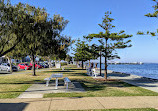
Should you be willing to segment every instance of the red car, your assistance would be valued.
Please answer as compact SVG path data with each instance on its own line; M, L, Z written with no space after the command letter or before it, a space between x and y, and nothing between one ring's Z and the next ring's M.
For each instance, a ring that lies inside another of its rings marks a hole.
M18 65L18 69L23 69L28 70L32 69L32 65L31 67L28 63L21 63L19 64Z
M42 66L36 63L35 66L36 69L38 69L42 68ZM31 66L32 66L31 62L30 65Z

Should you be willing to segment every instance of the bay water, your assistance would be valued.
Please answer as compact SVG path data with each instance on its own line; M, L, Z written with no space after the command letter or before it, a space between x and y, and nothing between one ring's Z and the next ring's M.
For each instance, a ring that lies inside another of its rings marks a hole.
M149 78L158 79L158 63L145 63L141 65L135 64L137 65L131 64L118 64L114 65L108 64L108 70L111 70L117 72L121 72L131 74L140 76ZM102 69L106 69L104 67L106 66L103 64L101 65ZM100 67L98 63L98 68Z

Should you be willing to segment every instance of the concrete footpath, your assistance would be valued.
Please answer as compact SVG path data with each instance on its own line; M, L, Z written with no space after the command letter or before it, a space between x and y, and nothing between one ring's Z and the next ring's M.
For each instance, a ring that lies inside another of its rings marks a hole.
M148 78L135 75L131 74L129 74L118 72L117 73L110 70L108 70L108 79L116 79L121 80L125 82L136 86L141 87L145 89L153 91L158 93L158 80L156 79L152 79ZM104 70L102 70L102 76L92 77L95 79L105 78L104 77Z
M33 99L0 99L0 111L43 111L62 110L79 110L96 109L114 109L112 108L119 109L138 108L153 108L157 109L158 107L158 96L134 96L132 97L92 97L74 98L51 98Z
M130 84L140 87L142 87L142 88L150 90L158 93L158 80L151 79L135 75L129 74L114 74L116 73L112 74L112 73L108 75L108 78L113 79L118 79Z

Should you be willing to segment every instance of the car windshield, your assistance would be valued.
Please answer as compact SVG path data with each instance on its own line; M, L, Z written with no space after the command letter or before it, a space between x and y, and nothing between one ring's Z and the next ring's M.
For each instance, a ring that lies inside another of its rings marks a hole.
M10 64L8 63L5 65L10 66Z
M25 65L28 66L27 62Z
M2 63L2 65L6 66L10 66L10 64L8 63Z

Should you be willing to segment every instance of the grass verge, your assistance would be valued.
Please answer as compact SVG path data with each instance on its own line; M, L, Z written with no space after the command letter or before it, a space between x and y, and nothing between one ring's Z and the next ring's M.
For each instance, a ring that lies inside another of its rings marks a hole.
M65 69L63 72L61 69L54 70L56 69L50 69L38 71L36 72L37 76L32 76L30 72L23 74L12 75L0 76L0 98L15 98L19 96L22 93L29 87L33 84L40 83L45 83L44 78L48 77L53 73L63 73L64 77L69 77L72 82L78 82L83 86L86 91L87 92L77 93L54 93L44 94L44 96L45 98L50 97L99 97L118 96L158 96L158 93L154 92L138 87L119 81L106 81L108 82L102 81L98 81L86 75L86 70L79 69L72 65L68 65L70 66L65 66L64 65ZM63 81L63 79L60 79L60 81Z
M80 111L158 111L158 110L157 110L153 108L133 108L131 109L102 109L98 110L100 109L92 110L77 110ZM70 110L69 109L69 111L70 111Z

